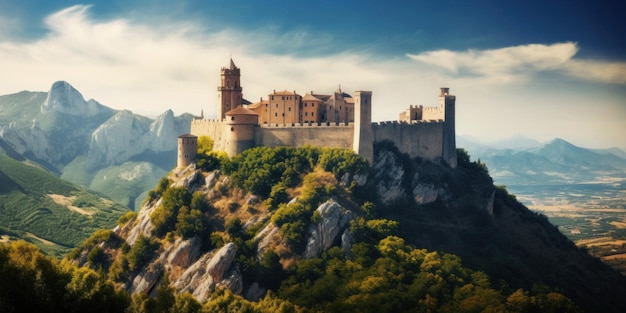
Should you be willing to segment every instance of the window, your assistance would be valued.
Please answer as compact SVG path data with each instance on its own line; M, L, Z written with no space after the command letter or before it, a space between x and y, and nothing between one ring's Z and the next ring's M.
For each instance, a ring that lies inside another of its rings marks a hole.
M271 96L271 100L274 100L274 96Z
M305 116L308 116L308 112L305 112Z
M305 101L304 106L305 107L307 107L307 103Z
M282 96L282 100L285 100L285 98L286 97Z
M229 130L234 131L234 127L230 127L232 128Z
M278 108L278 103L277 104L276 102L275 107Z
M314 112L312 112L311 116L314 116Z
M231 116L231 121L234 121L235 119L235 117L233 116Z
M266 102L265 106L268 107L268 104Z
M311 106L314 107L314 103L311 103Z
M291 107L290 108L289 106L288 111L291 112Z
M275 111L275 117L277 117L277 113Z

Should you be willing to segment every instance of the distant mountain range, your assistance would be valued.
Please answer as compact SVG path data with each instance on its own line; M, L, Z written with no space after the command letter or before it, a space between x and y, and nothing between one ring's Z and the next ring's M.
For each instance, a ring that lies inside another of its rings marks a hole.
M19 156L34 161L62 178L105 194L121 204L134 209L144 200L147 191L156 185L157 181L175 166L177 136L189 131L192 115L186 113L175 118L171 109L154 119L138 115L126 110L118 111L105 106L94 100L85 100L79 91L66 82L60 81L54 83L48 92L33 92L25 91L0 97L0 144L9 156Z
M457 136L457 146L466 149L473 159L479 159L486 164L496 184L511 186L516 185L545 185L591 183L608 183L626 180L626 153L618 148L605 149L601 150L578 147L562 139L555 139L545 143L523 137L516 137L491 144L481 144L471 139Z

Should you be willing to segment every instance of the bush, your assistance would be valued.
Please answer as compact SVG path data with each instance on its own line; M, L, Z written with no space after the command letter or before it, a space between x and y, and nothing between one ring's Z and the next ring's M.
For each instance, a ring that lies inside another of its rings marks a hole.
M159 245L156 241L150 238L140 235L136 240L134 244L127 253L126 258L128 263L128 267L130 271L137 271L147 264L153 257Z
M163 192L161 205L149 216L154 226L153 231L155 235L160 237L164 236L167 232L174 231L176 224L179 211L183 206L189 206L191 201L192 196L186 188L182 187L172 187Z

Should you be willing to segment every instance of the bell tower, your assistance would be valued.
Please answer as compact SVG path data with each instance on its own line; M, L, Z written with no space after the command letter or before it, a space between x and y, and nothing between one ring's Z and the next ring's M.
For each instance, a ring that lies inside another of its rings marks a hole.
M242 88L240 82L240 69L236 67L231 57L229 67L221 67L221 79L220 86L218 86L218 110L217 115L218 119L223 120L225 119L225 113L241 106L242 98Z

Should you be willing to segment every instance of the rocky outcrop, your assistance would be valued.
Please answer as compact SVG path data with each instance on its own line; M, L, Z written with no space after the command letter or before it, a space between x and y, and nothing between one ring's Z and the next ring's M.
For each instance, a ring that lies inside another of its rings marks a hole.
M201 241L198 237L193 237L193 238L185 240L178 238L175 242L171 251L167 256L167 261L168 269L175 266L183 268L186 268L190 265L197 260L200 255Z
M231 242L222 247L211 260L207 266L207 271L213 279L218 281L222 279L230 266L236 254L236 249L235 244Z
M190 265L180 277L171 285L180 292L189 292L201 301L205 301L210 294L217 286L221 285L230 289L234 292L240 294L243 289L243 279L239 270L236 266L233 266L233 261L236 254L236 246L232 243L228 243L213 254L207 253L200 257L197 261Z
M181 187L190 189L194 189L204 183L204 177L201 173L201 172L193 170L190 174L189 174L173 183L171 187ZM194 165L192 164L191 163L190 167Z
M151 202L147 202L140 210L137 215L136 221L133 223L129 223L119 230L117 233L122 236L126 238L127 243L132 246L138 237L142 235L147 237L151 235L153 225L150 219L150 216L156 209L161 203L160 197L157 201Z
M148 266L144 267L139 273L133 280L129 289L129 292L134 293L149 293L152 291L163 274L163 265L159 262L153 262Z
M219 170L213 170L205 179L205 184L206 188L210 189L214 187L218 181L219 178L221 174L221 171Z
M307 242L306 249L303 255L306 258L311 258L319 256L322 252L327 250L337 242L337 241L347 228L353 217L352 213L340 206L337 202L331 201L327 201L318 207L316 210L320 217L319 221L310 225L307 231Z
M424 183L416 183L412 191L413 198L417 204L427 204L436 201L440 193L443 193L443 189L439 188L432 184Z
M402 184L402 180L405 172L399 159L397 159L396 155L389 151L383 151L379 153L374 165L374 169L376 177L376 192L382 203L386 205L393 204L406 199L406 190Z

